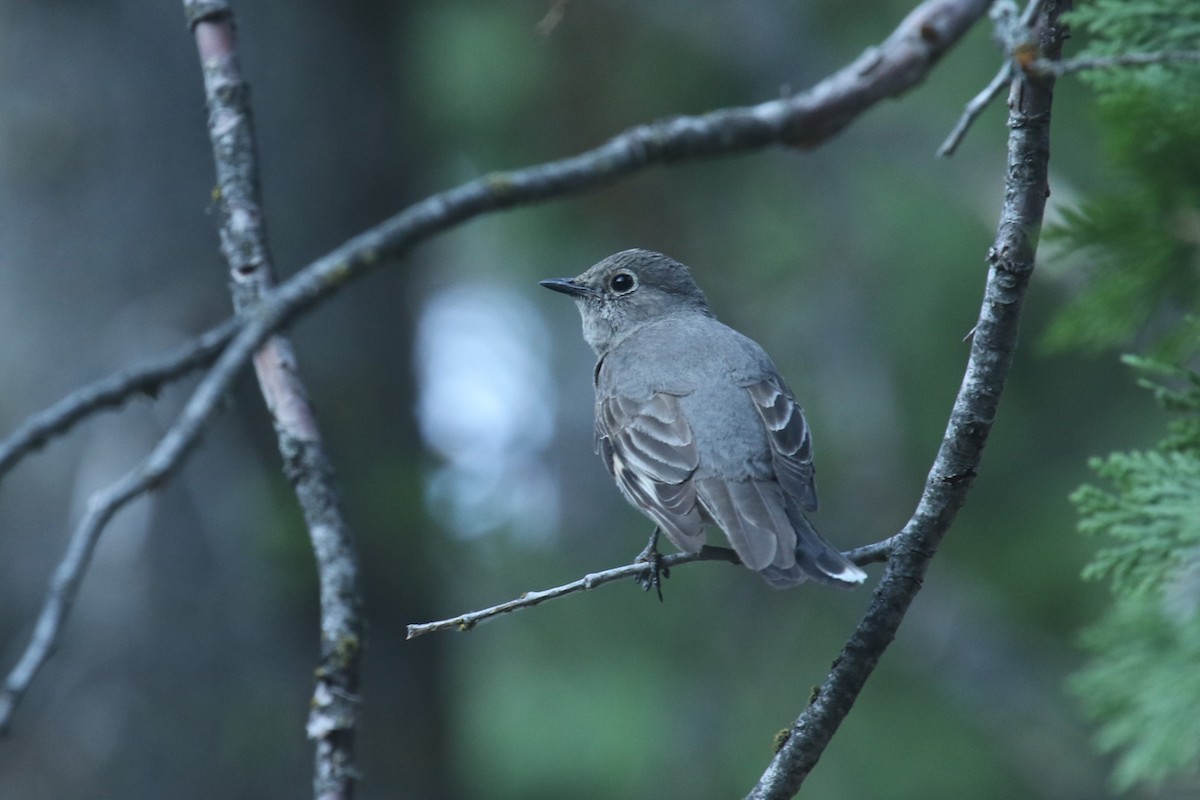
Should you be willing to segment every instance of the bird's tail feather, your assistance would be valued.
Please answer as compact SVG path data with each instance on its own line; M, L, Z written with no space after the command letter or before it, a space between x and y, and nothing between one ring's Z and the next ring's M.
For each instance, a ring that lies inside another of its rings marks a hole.
M796 562L792 567L784 568L768 565L758 571L768 583L777 588L786 588L808 580L814 580L827 584L852 588L865 580L866 573L848 560L822 537L800 510L788 503L788 516L796 532Z

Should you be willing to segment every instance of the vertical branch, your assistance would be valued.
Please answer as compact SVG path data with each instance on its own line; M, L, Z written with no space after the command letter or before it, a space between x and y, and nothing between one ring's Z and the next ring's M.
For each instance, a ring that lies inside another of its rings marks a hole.
M1054 78L1017 72L1012 82L1009 99L1009 136L1005 196L995 242L988 254L989 270L982 305L965 374L942 442L914 515L896 539L885 573L865 614L806 709L793 724L787 737L747 800L778 800L794 796L847 714L896 632L919 589L929 564L973 482L1013 358L1023 298L1031 275L1048 192L1049 131ZM1044 57L1058 60L1066 31L1057 19L1069 2L1054 0L1044 5L1033 24L1032 42Z
M339 489L288 339L275 334L265 341L253 358L258 383L273 419L286 474L293 486L307 525L319 573L321 616L321 654L306 732L316 742L314 792L316 800L342 800L352 796L356 772L353 762L353 739L357 722L359 671L364 633L357 549L341 508ZM275 284L260 198L256 157L247 86L240 73L232 12L226 0L184 0L185 11L196 41L204 75L209 129L217 175L216 195L222 212L221 249L230 269L234 305L240 315L253 315L257 303Z

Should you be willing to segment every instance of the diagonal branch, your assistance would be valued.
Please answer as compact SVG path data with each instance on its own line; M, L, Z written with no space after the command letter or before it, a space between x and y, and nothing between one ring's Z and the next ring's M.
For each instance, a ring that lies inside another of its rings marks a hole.
M975 477L1014 355L1022 302L1031 274L1048 191L1049 129L1054 79L1016 75L1010 89L1009 142L1004 204L995 242L988 254L989 270L981 311L963 381L952 410L946 433L916 510L900 535L867 611L808 706L791 727L789 734L747 800L776 800L793 797L831 739L889 644L922 584L927 567L962 503ZM1052 0L1035 23L1041 52L1048 58L1058 58L1066 31L1057 20L1066 3Z
M583 154L515 171L491 174L426 198L318 259L262 297L243 317L243 325L196 388L176 420L144 460L114 484L91 498L88 512L73 529L67 552L52 581L32 640L0 693L0 732L8 725L14 706L52 650L104 525L121 507L160 484L189 455L225 393L250 358L271 335L351 282L440 232L484 214L595 189L650 166L749 151L779 144L812 147L831 137L880 100L898 96L921 82L931 69L986 11L989 0L926 0L913 10L886 40L806 92L753 106L725 109L698 116L674 118L634 128ZM194 0L200 18L206 8L220 9L220 0Z
M53 652L101 533L116 512L136 498L160 486L179 466L198 441L199 436L224 394L252 352L251 346L236 336L200 383L176 420L146 458L116 482L92 495L88 500L85 512L74 528L65 554L54 572L30 642L8 675L0 692L0 733L7 732L13 712L39 670Z
M958 121L937 152L938 157L948 158L954 154L975 121L1005 87L1010 85L1014 68L1012 62L1006 60L997 73L985 88L969 101Z
M650 166L752 151L779 144L805 148L815 147L835 135L877 102L899 96L919 84L941 58L987 10L991 0L927 0L915 8L886 40L805 92L751 106L722 109L701 115L676 117L629 129L593 150L560 160L515 171L492 173L416 203L303 269L278 289L273 298L285 321L379 265L383 259L398 257L431 235L483 214L578 193L611 183Z
M28 418L0 443L0 479L23 458L46 444L51 438L65 434L79 422L106 408L116 408L137 394L154 396L167 384L210 365L235 333L240 323L236 318L231 318L164 355L125 369L77 389L53 405Z
M1014 0L996 0L989 13L993 26L993 36L1005 54L1005 60L994 77L982 91L969 101L959 119L937 152L938 157L948 158L954 154L973 124L1003 89L1011 84L1014 71L1019 68L1025 70L1036 55L1037 49L1032 30L1047 0L1030 0L1020 14Z
M352 752L358 719L360 667L365 628L357 547L341 507L340 491L289 341L277 332L265 341L253 359L259 385L273 420L286 474L293 486L310 535L320 584L321 650L307 726L308 737L315 741L314 796L319 800L345 800L352 796L357 773ZM260 195L255 143L247 86L240 73L232 11L226 0L184 0L184 7L195 38L203 70L210 137L212 143L222 215L221 248L230 270L234 304L240 315L252 311L275 282Z

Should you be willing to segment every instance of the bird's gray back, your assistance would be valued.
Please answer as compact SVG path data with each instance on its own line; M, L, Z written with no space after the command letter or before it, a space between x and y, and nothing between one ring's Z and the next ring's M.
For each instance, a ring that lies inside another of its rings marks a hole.
M700 460L694 477L700 480L711 476L733 481L746 478L767 479L772 475L772 453L764 423L746 387L773 376L778 380L774 364L758 344L710 316L699 314L670 315L637 329L606 354L597 371L597 403L614 394L642 400L659 391L678 396L680 407L693 432Z

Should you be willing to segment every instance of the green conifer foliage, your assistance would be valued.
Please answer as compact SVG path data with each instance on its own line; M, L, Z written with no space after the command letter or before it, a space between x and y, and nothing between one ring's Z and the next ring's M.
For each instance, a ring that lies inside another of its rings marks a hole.
M1200 178L1200 63L1170 60L1146 66L1087 70L1080 75L1095 90L1106 152L1124 179L1114 189L1094 195L1064 215L1063 223L1047 231L1051 241L1082 256L1090 275L1085 287L1048 333L1046 344L1055 349L1120 347L1141 336L1152 341L1162 356L1174 352L1197 333L1192 319L1200 294ZM1081 5L1070 17L1072 26L1087 42L1081 57L1117 56L1138 53L1175 53L1200 51L1200 4L1192 0L1097 0Z
M1160 783L1168 777L1200 770L1200 375L1147 359L1126 359L1155 380L1143 380L1165 407L1178 412L1166 439L1153 450L1116 453L1091 463L1108 488L1086 485L1073 494L1083 532L1104 537L1107 543L1084 570L1085 579L1108 579L1115 599L1111 607L1083 633L1083 644L1091 655L1089 663L1073 677L1072 687L1088 712L1102 723L1096 739L1102 749L1120 752L1113 779L1121 789L1139 782Z
M1080 530L1105 542L1083 573L1085 578L1109 581L1114 602L1081 637L1090 661L1072 678L1072 688L1098 723L1097 744L1117 756L1113 782L1123 790L1140 783L1155 785L1200 774L1200 375L1179 366L1196 352L1200 334L1196 311L1200 296L1200 64L1168 59L1150 66L1120 66L1081 73L1095 91L1106 153L1121 175L1118 186L1087 198L1048 233L1052 241L1082 259L1088 274L1082 290L1049 331L1046 343L1055 349L1131 347L1154 353L1156 359L1128 358L1164 407L1177 413L1164 440L1151 450L1115 453L1091 464L1103 484L1081 487L1072 497L1080 515ZM1200 51L1200 3L1190 0L1093 0L1071 14L1071 26L1087 42L1080 57L1098 58L1140 53L1176 53Z

